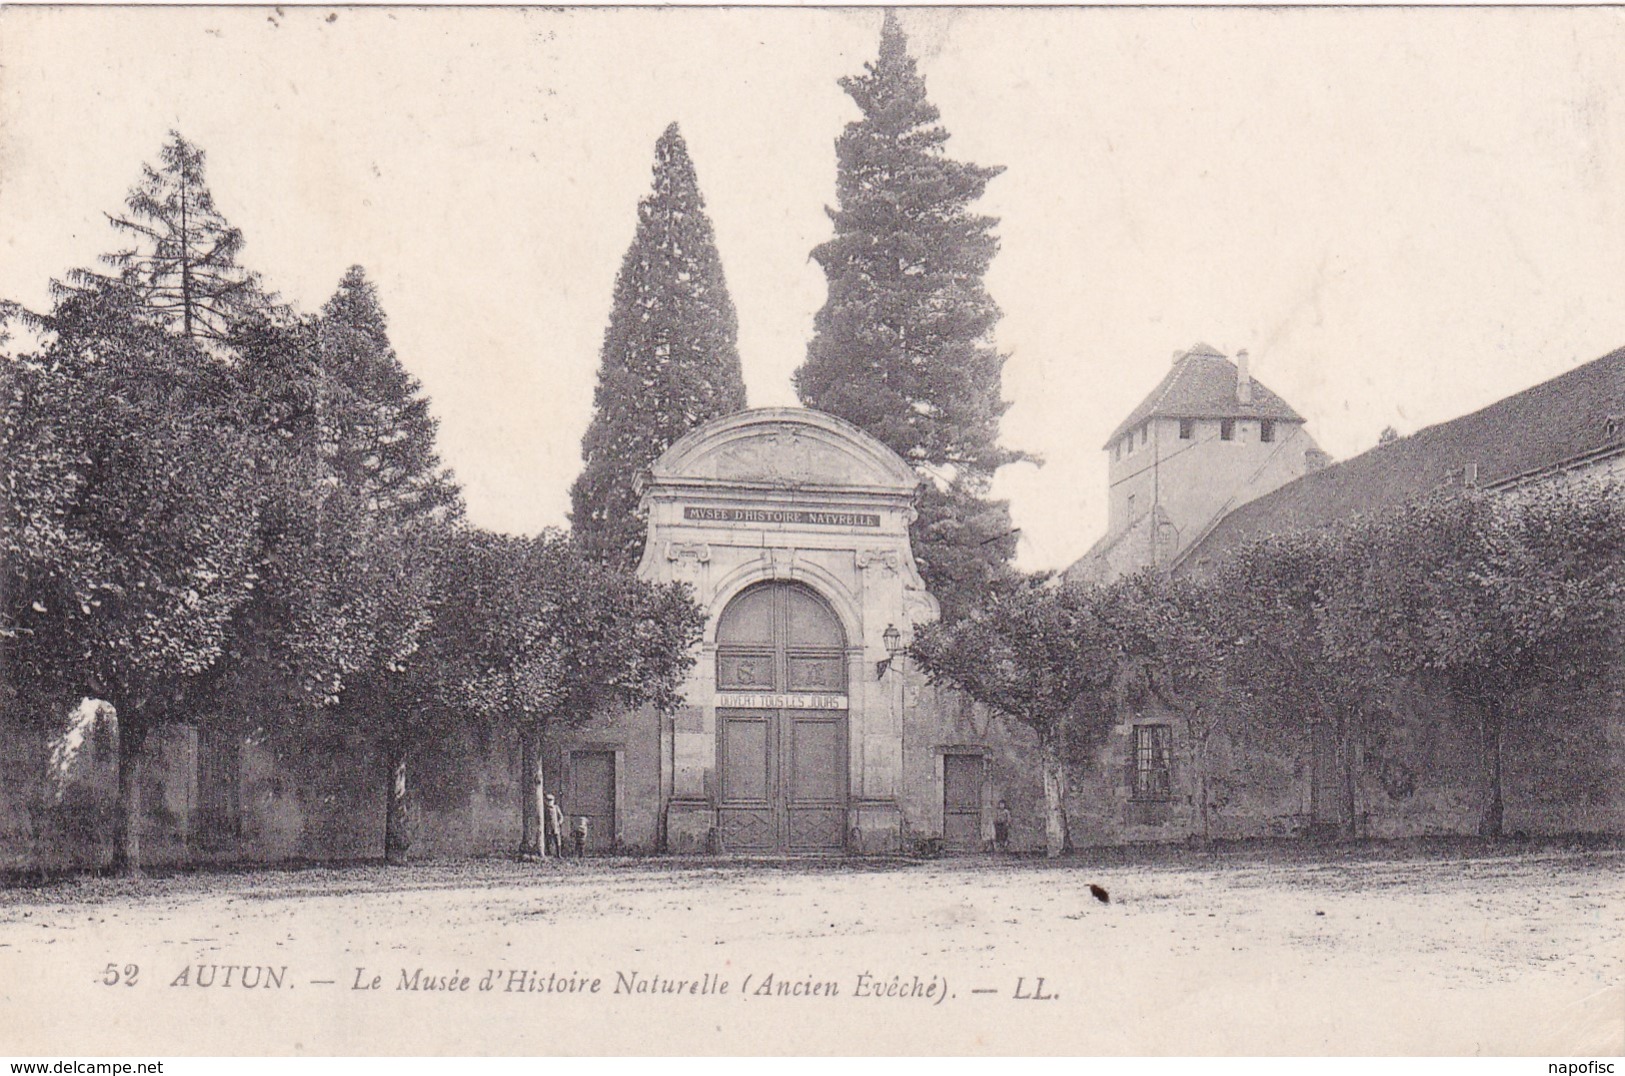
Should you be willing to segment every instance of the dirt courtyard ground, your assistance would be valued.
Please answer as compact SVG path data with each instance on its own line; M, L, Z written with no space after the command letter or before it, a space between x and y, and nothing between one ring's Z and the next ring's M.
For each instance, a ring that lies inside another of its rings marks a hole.
M1526 851L1170 854L1050 863L975 859L904 863L595 861L540 865L491 860L457 864L175 875L132 882L95 878L0 891L0 1053L18 1055L309 1053L627 1053L1536 1054L1583 1058L1625 1051L1625 851L1550 847Z

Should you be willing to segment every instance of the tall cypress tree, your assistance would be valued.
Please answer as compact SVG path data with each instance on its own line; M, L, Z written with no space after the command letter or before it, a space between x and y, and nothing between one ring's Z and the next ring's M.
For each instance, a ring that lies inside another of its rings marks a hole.
M643 548L645 523L638 513L637 477L672 443L699 424L746 407L746 399L737 347L737 320L692 162L675 123L657 141L651 193L639 202L637 231L617 277L611 314L602 349L593 419L583 440L584 469L573 486L571 521L574 533L591 555L611 565L634 567Z
M985 290L982 278L998 248L993 219L968 210L1002 168L978 166L947 157L947 138L895 16L886 14L878 57L862 74L839 81L863 113L837 140L838 207L829 211L836 235L812 251L828 279L828 298L818 314L806 361L794 374L797 391L805 405L838 415L865 429L915 466L926 480L912 537L923 576L951 618L1010 576L1016 540L1006 503L986 497L997 468L1026 457L998 445L999 420L1009 405L1002 397L1003 356L990 339L1000 312Z

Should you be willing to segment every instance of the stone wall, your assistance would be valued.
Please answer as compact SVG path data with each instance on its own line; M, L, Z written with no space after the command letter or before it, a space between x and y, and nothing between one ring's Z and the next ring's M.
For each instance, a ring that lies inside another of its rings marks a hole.
M959 693L926 684L914 674L902 683L908 702L904 729L903 818L903 846L907 851L929 846L943 835L944 794L943 757L950 753L980 754L984 762L981 833L984 846L992 847L994 811L1002 798L1012 812L1011 851L1034 851L1044 847L1043 794L1040 773L1034 764L1038 758L1037 737L1023 725L991 714Z
M573 757L575 752L600 751L613 753L616 782L616 847L627 852L645 854L664 850L663 809L666 800L661 753L666 740L662 735L662 723L672 721L647 708L623 713L599 716L578 730L556 736L551 754L549 780L558 792L565 815L572 815L581 795L575 787Z
M242 746L240 832L210 834L198 806L197 732L179 725L153 734L145 775L144 858L153 866L203 863L377 860L383 851L384 760L358 739L339 737L322 750L280 751L272 744ZM1617 666L1528 698L1520 718L1510 724L1503 751L1507 834L1625 833L1625 679ZM942 834L944 754L969 752L984 759L982 844L991 845L993 809L1002 798L1012 811L1011 851L1036 853L1044 846L1044 811L1036 738L1030 730L904 672L887 676L905 708L900 790L890 827L873 826L853 851L871 854L930 851ZM1362 835L1387 838L1475 834L1483 803L1475 720L1435 693L1410 691L1395 701L1400 717L1358 755L1356 805ZM116 745L107 735L91 738L59 795L48 780L49 736L12 718L0 717L0 871L95 869L111 862L116 828ZM1146 704L1124 712L1089 763L1074 767L1067 813L1078 847L1186 840L1200 831L1192 744L1176 717ZM519 844L520 755L516 740L500 737L496 743L447 745L416 761L411 773L416 858L512 853ZM1310 830L1308 737L1263 735L1236 721L1210 740L1211 837L1222 840L1298 836ZM552 737L547 753L548 780L569 810L571 750L619 750L621 849L635 854L662 851L659 717L641 712L602 719L576 732ZM1136 802L1132 796L1133 727L1146 722L1169 724L1173 731L1174 788L1165 802Z
M204 814L199 801L199 742L196 728L177 724L156 730L146 742L141 829L143 863L155 867L208 863L349 861L382 858L386 771L382 757L362 738L337 736L321 744L283 749L274 744L240 741L236 825L224 829ZM83 750L60 786L50 778L50 745L58 732L0 714L0 871L99 869L111 863L118 829L116 738L104 731ZM485 748L475 744L446 745L424 753L409 770L415 855L442 856L503 852L518 849L518 746L504 739Z

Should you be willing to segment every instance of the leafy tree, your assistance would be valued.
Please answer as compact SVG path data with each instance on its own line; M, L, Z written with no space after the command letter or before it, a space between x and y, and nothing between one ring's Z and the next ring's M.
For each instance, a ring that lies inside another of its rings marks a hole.
M1223 614L1233 636L1226 678L1229 690L1248 710L1253 728L1279 749L1285 741L1306 756L1316 799L1335 793L1322 785L1316 744L1329 740L1337 766L1337 812L1343 837L1358 835L1357 778L1360 753L1377 723L1389 716L1388 700L1394 683L1386 668L1365 654L1333 649L1329 641L1338 631L1358 630L1358 625L1329 625L1328 618L1344 615L1348 607L1330 603L1330 596L1348 573L1358 571L1364 555L1358 541L1361 532L1358 524L1315 533L1297 533L1266 538L1240 549L1223 564L1211 588L1223 600Z
M191 339L224 340L239 321L267 305L257 277L236 262L244 241L241 232L226 221L216 207L206 181L204 152L173 130L160 152L159 166L143 165L143 180L128 193L125 214L107 217L115 228L129 237L130 246L103 257L110 275L82 269L70 274L68 283L53 285L59 298L117 281L136 294L139 312L151 322Z
M383 750L385 801L383 845L386 862L405 862L414 837L410 774L418 756L435 752L467 723L463 714L446 705L440 671L454 661L461 639L447 638L441 612L456 598L447 591L454 574L447 560L456 553L455 533L448 524L426 518L396 524L369 513L352 535L363 574L356 581L356 591L364 600L366 648L334 701L329 716L341 725L365 730Z
M261 580L253 602L236 621L234 650L245 667L240 673L276 690L282 703L293 709L319 709L337 704L348 678L364 670L377 642L379 605L388 601L375 587L402 585L376 558L380 549L389 549L389 522L369 504L363 492L337 480L321 420L324 378L316 323L286 314L275 320L262 318L237 327L229 341L232 360L225 379L230 418L256 445L254 464L264 503L254 532ZM252 706L255 713L241 715L253 722L262 707Z
M1099 746L1112 722L1112 696L1123 662L1122 643L1110 624L1107 591L1091 585L1068 584L1057 587L1026 585L1000 595L956 621L940 621L917 627L910 651L933 683L950 685L994 711L1027 725L1037 734L1041 749L1046 808L1046 847L1051 858L1071 848L1065 804L1068 762L1089 757Z
M639 514L638 478L660 454L688 431L713 419L745 408L746 398L737 348L737 320L693 165L676 124L670 125L656 144L652 191L639 203L637 229L616 281L612 309L602 349L593 418L583 440L584 469L572 488L571 527L585 551L612 565L629 569L636 566L643 548L645 524Z
M0 584L0 619L0 660L10 652L3 644L31 631L21 625L28 620L32 602L17 605L35 571L51 571L53 565L91 562L100 555L101 542L74 526L69 514L84 484L78 429L59 421L70 402L79 402L77 386L42 356L0 357L0 461L4 468L4 486L0 490L0 561L7 571ZM0 666L0 684L13 688L17 679Z
M1472 491L1442 494L1372 521L1362 535L1358 570L1346 574L1328 596L1327 633L1334 657L1374 662L1422 682L1442 684L1456 703L1477 718L1484 790L1479 835L1500 836L1503 831L1502 747L1508 723L1530 715L1518 702L1530 689L1562 679L1566 670L1595 665L1601 655L1618 654L1622 599L1625 595L1625 496L1617 482L1552 484L1512 496Z
M545 739L550 731L581 725L606 708L650 705L665 712L676 706L683 676L692 664L705 617L682 585L651 585L584 554L571 540L553 531L532 539L468 532L454 561L453 598L441 611L438 632L459 642L444 668L447 703L521 737L526 779L521 806L523 855L545 855L541 823L545 793L543 770Z
M838 139L838 208L830 210L836 235L812 251L828 278L828 298L817 316L806 362L794 374L798 394L806 405L846 418L876 437L917 468L928 483L913 530L914 548L925 580L950 620L986 596L990 587L1013 584L1009 563L1017 544L1006 503L986 496L997 468L1024 457L998 445L999 420L1010 405L1001 397L1004 356L990 342L1000 312L984 288L983 276L998 248L993 218L971 213L968 208L1002 170L951 160L944 151L947 139L895 16L886 14L878 57L862 74L839 82L863 113Z
M69 296L49 319L54 338L39 357L9 360L5 457L7 531L3 622L7 679L27 693L26 710L61 714L86 694L109 701L116 707L119 745L120 868L139 872L143 749L154 728L181 720L225 657L233 623L260 583L254 538L263 504L252 439L221 418L215 383L191 339L167 334L140 318L139 297L117 284Z
M1227 623L1225 593L1212 587L1150 570L1117 580L1106 589L1103 604L1106 623L1123 650L1123 672L1182 721L1197 785L1199 835L1204 841L1211 838L1212 738L1224 727L1231 708L1226 705L1226 676L1232 645L1232 630Z

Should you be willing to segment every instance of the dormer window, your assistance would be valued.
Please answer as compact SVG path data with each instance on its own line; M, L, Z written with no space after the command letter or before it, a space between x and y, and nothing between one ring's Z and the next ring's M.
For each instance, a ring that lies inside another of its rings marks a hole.
M1276 430L1275 421L1266 419L1260 421L1259 427L1260 433L1259 439L1263 443L1269 443L1274 442Z
M1179 422L1179 438L1182 440L1192 440L1194 437L1194 430L1195 424L1193 419L1181 419Z
M1223 419L1220 423L1220 439L1224 441L1233 441L1235 438L1235 421L1232 419Z

